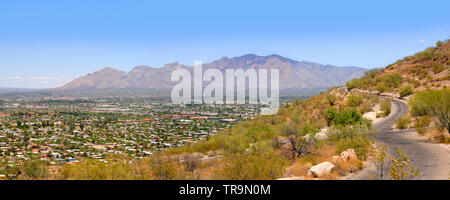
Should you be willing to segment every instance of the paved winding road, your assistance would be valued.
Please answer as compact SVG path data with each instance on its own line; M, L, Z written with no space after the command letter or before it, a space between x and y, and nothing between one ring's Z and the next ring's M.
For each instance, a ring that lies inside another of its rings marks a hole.
M392 110L390 115L381 121L377 122L374 126L377 131L376 142L386 144L388 148L388 156L391 156L395 154L395 150L398 146L403 150L410 160L412 165L421 172L421 174L413 179L426 180L435 180L433 179L449 180L450 176L450 149L440 144L431 143L422 136L418 135L415 130L411 129L405 130L395 130L392 128L394 125L396 120L403 115L408 113L409 109L405 103L399 100L391 99L392 105ZM370 179L371 175L376 173L375 166L371 165L357 173L348 176L346 179ZM389 169L385 169L385 176L389 177Z

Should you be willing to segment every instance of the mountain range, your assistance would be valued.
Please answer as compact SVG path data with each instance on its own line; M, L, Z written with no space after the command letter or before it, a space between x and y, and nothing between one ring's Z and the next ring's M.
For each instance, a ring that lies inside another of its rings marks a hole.
M203 69L216 68L222 71L226 69L241 69L245 70L250 69L280 69L280 89L297 89L320 88L326 88L339 85L343 85L346 81L362 76L367 69L356 67L341 67L330 65L326 65L304 61L297 61L277 55L261 56L249 54L238 57L230 58L224 57L210 63L203 64ZM74 90L97 89L122 89L126 88L141 89L169 89L177 83L170 81L171 73L176 69L183 68L193 72L193 67L174 62L159 68L147 66L138 66L133 68L129 73L108 67L103 69L78 78L56 89L57 90Z

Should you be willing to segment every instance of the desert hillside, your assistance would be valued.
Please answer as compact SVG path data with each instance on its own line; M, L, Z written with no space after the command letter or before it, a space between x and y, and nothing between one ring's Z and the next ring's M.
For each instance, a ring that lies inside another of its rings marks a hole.
M382 69L367 71L364 76L358 79L354 79L346 84L349 89L359 88L360 89L369 90L382 93L384 92L397 94L400 96L407 96L415 92L422 91L429 89L440 89L448 87L450 84L450 77L448 73L450 62L450 43L448 39L444 42L438 41L435 47L428 48L411 56L408 56Z

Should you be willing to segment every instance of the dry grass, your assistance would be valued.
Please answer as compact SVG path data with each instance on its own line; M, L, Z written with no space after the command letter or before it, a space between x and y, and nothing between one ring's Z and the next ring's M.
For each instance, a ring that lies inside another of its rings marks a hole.
M307 163L300 161L296 161L290 166L286 168L285 177L296 177L307 176L308 169L309 170L312 166L312 164L308 162Z
M438 143L450 144L450 134L442 130L440 130L436 128L432 128L425 132L425 135L427 139L433 142Z
M340 176L336 171L332 171L332 172L320 178L322 180L339 180Z
M306 180L315 178L307 176L308 170L314 165L324 162L330 162L335 165L335 169L331 173L326 176L320 177L321 180L336 180L345 175L356 171L362 169L362 160L355 160L345 161L341 159L333 159L333 156L337 156L335 147L329 145L325 145L315 150L315 156L307 156L296 160L293 164L286 168L285 177L304 177Z
M337 159L332 162L332 164L334 164L336 169L335 171L341 176L343 176L349 173L351 173L359 170L362 169L362 161L360 160L353 160L345 161L341 159Z
M327 145L324 145L324 146L316 150L317 159L317 163L320 163L328 161L330 162L332 161L332 157L336 155L336 151L335 147Z
M218 168L222 166L222 164L219 159L212 159L214 160L204 162L200 164L199 168L195 173L198 177L198 179L205 180L214 180L215 178L215 174L214 174L217 169Z

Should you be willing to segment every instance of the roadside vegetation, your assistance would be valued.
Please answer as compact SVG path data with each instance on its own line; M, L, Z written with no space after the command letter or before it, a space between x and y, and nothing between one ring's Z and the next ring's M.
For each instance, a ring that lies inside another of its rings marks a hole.
M449 128L450 130L450 106L449 102L450 96L450 89L445 88L438 90L429 90L417 93L410 99L409 104L411 108L411 113L414 118L416 130L420 133L428 136L430 140L441 143L450 143Z
M372 178L378 180L384 180L388 179L395 180L410 180L422 173L414 167L411 163L410 159L406 155L401 148L397 148L394 156L387 157L387 147L384 145L379 145L376 149L375 154L375 158L373 161L377 169L376 173L372 175Z
M409 115L405 115L401 117L396 121L396 128L399 129L405 129L409 128L409 124L411 123L411 119L410 119Z
M376 69L367 71L363 77L349 81L346 85L351 90L361 90L373 93L380 93L387 96L405 98L408 102L411 109L409 116L403 116L396 121L396 128L401 129L412 128L416 129L418 133L424 135L433 142L450 144L450 138L449 132L450 126L449 95L450 77L449 73L450 59L450 40L436 42L436 46L428 48L411 56L408 56L382 69ZM390 103L386 102L380 102L382 113L377 113L377 117L386 116L390 113ZM352 98L351 104L357 104L358 102L356 98Z

